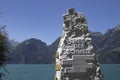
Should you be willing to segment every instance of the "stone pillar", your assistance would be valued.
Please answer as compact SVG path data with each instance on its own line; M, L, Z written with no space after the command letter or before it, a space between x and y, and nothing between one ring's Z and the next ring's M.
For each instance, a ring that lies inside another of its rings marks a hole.
M75 8L70 8L69 10L68 8L68 13L63 16L64 21L63 28L63 33L60 40L58 48L56 52L56 71L55 80L103 80L103 76L101 72L97 57L93 50L93 47L90 35L87 24L87 21L84 15L80 13L76 13L74 9Z

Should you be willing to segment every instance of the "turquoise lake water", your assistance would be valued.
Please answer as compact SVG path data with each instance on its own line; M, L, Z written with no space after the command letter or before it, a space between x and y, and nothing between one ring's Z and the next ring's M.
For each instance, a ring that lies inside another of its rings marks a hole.
M6 73L6 78L5 76L3 80L54 80L54 73L55 75L54 65L52 64L45 64L41 65L41 64L36 65L36 64L29 65L27 64L28 65L21 64L17 65L16 64L12 65L7 65L6 68L8 70L9 74ZM104 79L107 80L120 80L120 64L102 64L101 66L103 74L104 74Z

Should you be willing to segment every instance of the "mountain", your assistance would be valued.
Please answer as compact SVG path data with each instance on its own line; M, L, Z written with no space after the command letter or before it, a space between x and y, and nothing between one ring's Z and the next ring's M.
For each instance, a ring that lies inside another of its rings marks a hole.
M13 51L11 58L12 56L11 60L12 58L12 63L16 63L27 64L37 64L50 63L50 53L49 55L48 51L49 53L48 48L46 44L47 43L45 43L40 40L33 38L26 40L19 44L16 48L14 52Z
M51 45L48 45L44 42L43 42L40 40L33 38L26 40L21 43L20 43L15 47L11 48L11 52L10 56L11 60L10 63L14 63L31 64L43 64L54 63L55 61L55 53L58 47L59 41L60 41L60 37L54 41ZM104 34L100 32L90 32L95 53L97 54L99 59L100 63L105 63L103 64L110 63L120 63L120 25L119 25L115 27L106 31L106 33Z
M104 36L105 35L100 32L90 32L91 37L92 39L92 43L94 47L94 50L97 54L98 51L102 49L103 43L102 45L102 40Z
M9 40L9 43L14 47L16 47L19 43L19 42L12 39L13 40Z
M107 30L106 34L105 32L103 39L102 37L102 41L101 44L103 44L101 50L98 52L101 64L102 63L120 63L120 25L116 26L115 28Z
M91 36L94 49L95 52L98 56L100 63L105 64L120 63L120 25L119 25L114 28L107 30L105 34L103 34L100 32L90 32ZM58 43L59 45L60 38L59 38L48 47L50 47L50 51L51 51L54 56L57 49Z
M59 38L55 40L52 44L48 46L48 48L51 54L54 55L58 47L59 42L60 40L60 36Z
M52 62L54 63L55 61L55 54L58 47L59 42L60 40L60 36L59 38L55 40L52 44L48 46L49 54L50 52Z

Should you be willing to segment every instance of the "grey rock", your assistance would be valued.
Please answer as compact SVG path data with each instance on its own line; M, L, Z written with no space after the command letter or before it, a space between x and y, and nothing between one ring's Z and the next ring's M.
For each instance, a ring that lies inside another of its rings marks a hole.
M56 64L58 64L60 65L60 69L58 70L56 70L56 79L59 80L103 80L103 74L101 72L98 60L97 59L96 55L93 50L92 40L91 39L87 24L87 21L84 15L80 13L76 13L74 8L70 8L69 10L68 8L68 13L63 16L64 20L63 29L63 33L60 41L59 44L57 51L59 53L59 57L56 57ZM58 66L57 67L58 69Z

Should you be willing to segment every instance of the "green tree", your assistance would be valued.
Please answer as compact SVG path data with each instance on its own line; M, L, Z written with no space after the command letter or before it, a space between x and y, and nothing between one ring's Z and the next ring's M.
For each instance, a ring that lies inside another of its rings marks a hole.
M5 30L5 26L1 26L0 29L0 70L3 68L6 72L6 68L5 70L4 65L5 65L7 60L8 60L8 56L7 58L6 53L8 52L7 43L8 37L7 39L7 34ZM0 74L0 80L2 80L2 76L4 76L4 75L1 71Z

